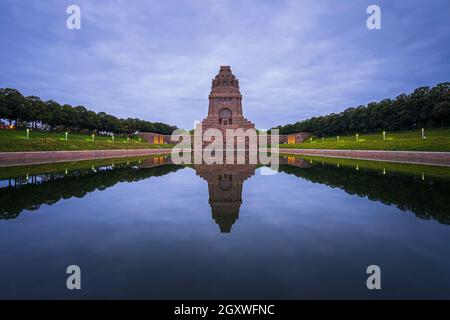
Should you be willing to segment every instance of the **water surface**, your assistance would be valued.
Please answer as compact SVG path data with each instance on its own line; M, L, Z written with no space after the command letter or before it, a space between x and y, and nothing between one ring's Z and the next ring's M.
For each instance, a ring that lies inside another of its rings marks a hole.
M140 298L163 299L254 298L287 299L308 298L450 298L450 188L449 169L445 168L376 163L364 161L283 157L279 172L273 175L261 175L261 165L174 166L166 156L0 169L0 298ZM67 291L65 269L72 264L80 265L82 272L82 290ZM366 288L366 267L373 264L380 265L382 274L382 289L377 292Z

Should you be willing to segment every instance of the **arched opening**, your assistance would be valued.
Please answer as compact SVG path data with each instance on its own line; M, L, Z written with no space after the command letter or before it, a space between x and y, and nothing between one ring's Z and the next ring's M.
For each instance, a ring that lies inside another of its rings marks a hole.
M232 187L232 174L219 174L219 188L223 191L227 191L231 189Z
M232 114L230 109L224 108L225 109L221 109L219 113L219 124L222 125L231 125L232 123Z

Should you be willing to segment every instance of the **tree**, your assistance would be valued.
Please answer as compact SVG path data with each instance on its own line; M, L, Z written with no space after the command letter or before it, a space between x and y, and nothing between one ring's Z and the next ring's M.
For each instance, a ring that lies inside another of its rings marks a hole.
M440 122L442 128L444 125L450 118L450 101L442 101L435 105L432 112L434 117L436 121Z
M42 114L44 110L45 106L44 102L38 97L36 96L30 96L26 98L27 102L27 108L28 110L26 114L27 114L27 121L31 121L33 124L33 128L36 128L36 122L40 120L42 118Z
M424 127L444 126L449 118L448 110L450 103L450 82L439 84L432 88L426 87L421 87L414 90L411 94L407 95L403 93L397 96L395 100L385 99L379 102L372 102L365 106L351 107L340 113L311 118L291 124L275 127L280 130L280 134L287 134L304 131L313 133L317 136L325 136L345 134L352 134L360 132L374 132L384 130L394 131L395 130L407 130Z
M16 125L21 121L25 110L26 100L23 96L18 90L9 88L3 88L5 89L0 89L0 93L2 97L1 100L0 112L2 113L2 118L9 120L10 124L14 121L16 122Z
M137 131L149 131L162 134L171 134L178 127L158 122L155 123L135 118L119 119L112 115L102 112L97 113L82 106L73 107L67 104L61 105L54 100L42 101L38 96L32 96L24 97L18 90L9 88L0 88L0 119L5 119L9 120L10 124L15 121L17 125L23 122L32 122L34 128L38 122L47 126L52 130L62 125L67 130L70 128L76 131L84 129L91 131L96 131L112 133L122 133L131 134Z

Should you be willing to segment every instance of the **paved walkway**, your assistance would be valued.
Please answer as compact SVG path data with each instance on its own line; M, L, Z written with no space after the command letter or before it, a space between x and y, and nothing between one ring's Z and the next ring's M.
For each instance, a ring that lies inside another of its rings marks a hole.
M450 166L450 152L436 152L414 151L395 151L361 150L342 150L320 149L300 149L280 148L280 153L298 154L302 155L321 156L328 157L345 158L369 160L406 163L430 165Z
M48 163L57 162L74 161L109 158L141 156L159 154L167 154L171 153L171 149L122 149L120 150L93 150L71 151L48 151L26 152L0 152L0 166L5 166ZM412 151L386 151L364 150L342 150L320 149L287 149L281 148L278 152L283 153L305 155L357 159L395 162L430 165L450 166L450 152L434 152Z
M0 166L7 166L31 164L37 164L59 162L74 161L98 159L141 156L157 154L166 154L171 152L171 149L122 149L118 150L90 150L68 151L48 151L26 152L0 152Z

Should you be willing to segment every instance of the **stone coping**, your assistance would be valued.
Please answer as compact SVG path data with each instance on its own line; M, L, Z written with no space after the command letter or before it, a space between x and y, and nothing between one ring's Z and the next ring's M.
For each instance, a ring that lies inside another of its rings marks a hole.
M76 161L108 158L141 156L157 154L167 154L171 153L172 149L120 149L116 150L88 150L66 151L41 151L19 152L0 152L0 166L11 166L18 165L39 164L57 162ZM450 166L450 152L409 151L358 150L313 149L297 149L279 148L280 153L328 157L393 162L416 164L444 166Z
M445 166L450 166L450 152L415 151L396 151L374 150L347 150L325 149L300 149L280 148L279 153L319 156L339 158L346 158L364 160L369 160L391 162L428 165Z
M10 166L21 165L40 164L58 162L76 161L111 158L141 156L157 154L166 154L171 152L171 149L118 149L114 150L87 150L65 151L41 151L19 152L0 152L0 166Z

